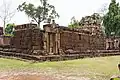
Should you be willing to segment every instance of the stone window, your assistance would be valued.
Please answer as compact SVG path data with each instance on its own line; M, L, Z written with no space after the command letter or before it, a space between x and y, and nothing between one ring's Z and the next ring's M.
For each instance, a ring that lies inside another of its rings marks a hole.
M81 40L81 34L79 34L79 40Z
M110 49L110 42L108 42L108 48L106 49Z
M118 41L115 42L118 43Z

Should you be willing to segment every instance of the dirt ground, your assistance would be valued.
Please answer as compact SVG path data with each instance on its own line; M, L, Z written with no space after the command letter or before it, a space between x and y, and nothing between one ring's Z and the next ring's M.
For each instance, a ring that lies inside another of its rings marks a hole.
M26 72L22 72L14 73L16 72L11 72L10 74L8 73L0 73L0 80L58 80L49 76L42 75L38 73L34 73L28 72L30 73ZM12 73L13 74L11 74L11 73Z
M41 75L37 76L39 75L19 75L15 76L11 76L1 77L0 80L53 80L55 79L48 78L44 76L39 76Z
M22 71L17 72L15 71L10 71L8 72L0 72L0 80L90 80L88 79L83 77L79 78L81 77L77 78L69 77L69 79L67 78L62 78L62 76L60 76L60 78L52 76L50 76L40 73L28 71L24 71L26 72Z

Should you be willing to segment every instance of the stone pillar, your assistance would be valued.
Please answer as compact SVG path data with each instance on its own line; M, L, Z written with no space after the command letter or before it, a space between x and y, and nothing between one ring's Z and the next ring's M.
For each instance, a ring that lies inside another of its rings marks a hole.
M117 49L117 43L115 39L114 42L114 48Z
M106 42L106 49L110 49L110 42Z
M49 35L47 31L45 34L45 41L44 44L45 42L44 47L45 48L47 53L49 53Z
M60 42L61 38L60 40L61 36L60 38L61 34L59 32L58 37L58 42L57 40L58 44L58 52L59 54L63 54L63 52L61 48L61 43Z
M119 41L117 41L117 49L119 49Z
M117 40L115 40L115 49L119 49L119 41Z
M114 44L114 40L112 43L112 50L115 49Z
M54 53L53 52L53 36L54 35L50 34L50 54Z
M45 52L49 52L47 50L47 43L48 33L44 33L44 37L43 42L44 40L44 46L43 47Z
M56 50L55 48L55 53L59 54L58 53L58 33L56 33L55 36L55 42L56 48L55 46Z

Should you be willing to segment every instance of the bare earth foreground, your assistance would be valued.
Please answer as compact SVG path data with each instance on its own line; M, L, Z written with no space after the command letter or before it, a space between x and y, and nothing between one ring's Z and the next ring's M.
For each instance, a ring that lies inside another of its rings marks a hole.
M44 76L33 73L35 74L33 74L21 72L22 73L15 73L11 75L3 74L5 75L1 74L0 79L1 80L56 80L54 77L54 79L47 76ZM13 73L13 72L12 71L12 73Z
M61 76L54 78L56 77L43 75L40 73L28 71L21 71L23 72L19 71L15 72L16 71L11 71L9 72L1 72L0 75L0 80L91 80L89 78L81 77L71 77L67 78L67 76L65 79L65 75L63 78L62 76L60 77Z
M0 75L0 80L91 80L88 78L82 77L78 77L70 76L72 77L68 76L69 77L65 76L64 76L61 74L57 75L57 73L55 78L55 74L52 76L53 75L49 76L48 77L49 72L48 75L46 72L46 76L44 72L43 74L36 71L37 72L31 71L33 70L29 71L31 70L27 71L13 71L15 70L7 72L5 71L6 72L1 72Z
M0 80L109 80L111 76L115 75L119 75L119 72L117 68L117 64L120 63L120 56L114 56L110 57L105 57L93 58L89 58L74 60L65 61L53 62L39 62L41 63L35 62L37 63L30 62L26 62L18 60L8 59L0 58Z

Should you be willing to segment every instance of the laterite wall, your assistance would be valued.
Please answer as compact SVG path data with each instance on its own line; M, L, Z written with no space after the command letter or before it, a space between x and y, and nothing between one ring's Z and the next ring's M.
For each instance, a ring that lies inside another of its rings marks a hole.
M12 38L11 43L12 46L19 49L27 49L42 50L43 48L43 33L45 33L41 30L37 28L36 27L35 29L36 25L24 24L26 25L18 25L16 29L15 30L15 36ZM22 28L19 27L23 26L22 27Z

